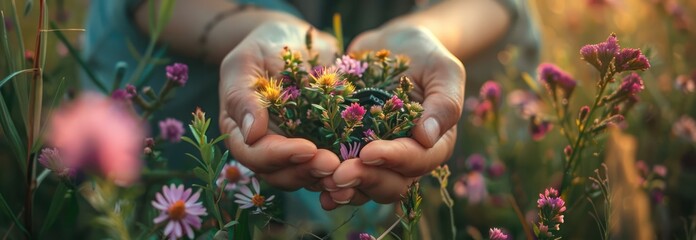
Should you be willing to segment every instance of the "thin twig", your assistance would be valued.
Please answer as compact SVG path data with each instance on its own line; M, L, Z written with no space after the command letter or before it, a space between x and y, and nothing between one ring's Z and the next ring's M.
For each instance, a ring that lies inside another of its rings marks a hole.
M352 213L350 217L344 220L341 224L325 235L322 239L326 239L339 229L345 225L351 220L355 217L356 214L359 209L357 207Z
M397 219L390 227L377 238L377 240L380 240L387 236L396 226L399 222L400 224L401 219Z

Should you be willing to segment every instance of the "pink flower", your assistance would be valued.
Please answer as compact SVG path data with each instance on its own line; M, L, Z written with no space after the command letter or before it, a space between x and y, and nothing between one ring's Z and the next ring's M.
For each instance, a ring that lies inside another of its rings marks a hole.
M186 83L188 79L189 75L189 70L187 65L186 64L178 63L174 63L174 64L166 66L166 75L167 79L175 83L179 86L184 86Z
M611 34L606 41L596 44L590 45L586 45L581 48L580 53L585 61L586 61L592 65L598 70L602 72L606 71L615 54L617 54L620 47L617 38L615 34Z
M661 177L666 177L668 171L666 166L664 165L658 164L653 166L653 172L657 175Z
M577 82L567 73L555 65L548 63L540 64L538 68L540 81L544 82L546 84L550 91L554 91L558 85L563 92L565 98L569 98L577 84Z
M341 156L343 160L349 160L347 159L357 158L360 148L361 144L357 142L353 142L355 143L350 143L346 144L342 143L340 145L340 150ZM348 147L345 146L348 145Z
M358 60L353 59L349 56L348 55L344 55L340 58L336 59L335 64L340 71L345 74L349 74L361 77L365 70L367 69L368 65L366 62L362 62Z
M341 117L345 120L348 125L354 125L362 121L363 117L366 113L366 109L358 104L359 103L353 103L343 111L341 113Z
M142 163L140 157L143 147L144 132L143 123L129 111L124 109L122 105L101 95L86 93L55 111L50 119L49 132L47 136L47 141L50 145L60 149L63 161L66 167L70 168L89 167L94 168L108 179L112 180L117 184L123 186L129 186L138 180Z
M522 90L515 90L507 94L507 103L512 106L516 108L522 118L527 119L534 115L539 114L541 109L541 103L538 97L534 94L528 91Z
M284 101L290 100L294 100L298 98L299 97L301 93L299 89L295 86L289 86L283 90L283 92L281 95L285 97Z
M677 136L687 141L696 142L696 121L692 118L686 115L684 115L675 122L672 127L672 132Z
M44 148L39 155L38 160L45 168L50 170L60 177L73 177L75 174L75 169L70 168L65 166L61 157L59 150L54 148Z
M254 192L246 185L242 185L240 189L240 193L236 193L234 196L236 197L235 203L240 204L239 208L244 209L248 209L254 207L257 209L252 212L257 214L261 212L266 209L268 205L271 205L273 200L275 196L273 195L267 198L263 195L260 194L260 187L259 183L257 179L252 177L251 180Z
M362 240L375 240L375 237L374 237L367 233L360 233L359 235L359 239Z
M622 95L624 94L628 96L633 96L639 93L640 92L644 89L644 85L643 81L639 75L635 73L631 73L631 74L627 76L623 79L618 91L618 93Z
M227 182L224 189L228 191L232 191L238 189L239 185L249 184L250 178L254 173L249 169L239 163L239 162L233 160L229 163L225 164L216 182L217 186L220 187L225 183L225 179Z
M494 102L495 103L499 103L501 96L501 89L500 85L496 82L492 80L490 80L485 82L482 86L480 90L480 96L482 99L486 99Z
M634 70L645 70L650 68L650 64L646 56L641 53L640 49L624 48L619 51L619 52L615 54L615 63L616 71L619 72Z
M368 129L363 132L363 140L366 142L374 141L375 140L380 139L372 129Z
M502 162L498 161L494 161L489 167L487 172L491 178L497 178L503 175L506 171L506 167Z
M538 226L540 230L544 227L544 231L540 231L540 234L544 234L541 236L551 237L558 231L560 230L560 224L564 222L564 216L563 214L566 210L565 202L559 195L558 191L553 188L548 188L541 194L539 194L539 198L537 201L537 206L539 209L539 213L540 221Z
M544 138L547 133L550 132L553 127L552 123L548 121L539 119L538 117L534 116L532 116L530 120L530 132L533 140L538 141Z
M473 171L463 176L454 184L453 189L457 197L462 198L467 198L470 205L478 204L488 198L488 193L485 181L485 179L481 173L476 171Z
M502 230L498 228L490 228L489 231L489 236L490 240L505 240L509 239L508 235L504 234Z
M486 161L484 157L480 154L475 153L469 156L466 161L466 164L469 170L474 171L482 171L485 167Z
M180 142L181 138L185 132L184 127L182 122L172 118L168 118L164 120L159 122L160 134L163 139L175 143Z
M403 108L404 102L395 95L392 96L392 97L385 102L384 107L383 109L387 111L395 111L399 110Z
M128 90L122 89L117 89L112 92L111 97L112 99L122 101L130 100L130 99L134 96L127 91Z
M156 200L152 200L152 206L161 211L159 215L153 221L156 225L168 221L163 233L171 239L176 239L181 238L186 234L190 239L194 239L194 233L193 229L200 229L202 221L200 217L207 215L206 209L201 202L197 202L200 196L200 190L192 195L192 189L188 188L184 190L184 185L175 186L173 183L169 187L165 185L161 193L156 194Z

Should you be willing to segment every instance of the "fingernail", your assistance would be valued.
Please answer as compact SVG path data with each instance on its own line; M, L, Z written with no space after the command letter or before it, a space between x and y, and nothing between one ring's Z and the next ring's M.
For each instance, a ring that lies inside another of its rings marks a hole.
M297 155L292 155L289 160L290 162L295 163L302 163L308 161L314 157L314 154L295 154Z
M439 124L436 119L435 119L431 117L424 121L424 128L429 139L430 139L431 143L435 144L440 134L440 128Z
M325 177L330 175L334 172L331 171L327 171L329 172L325 171L315 170L311 170L311 174L316 177Z
M360 184L360 179L356 179L348 183L340 185L337 184L337 187L342 188L354 187Z
M367 161L363 161L363 164L369 165L376 166L382 165L384 162L384 160L382 159L373 159L375 160Z
M325 190L329 192L334 192L339 190L338 188L334 188L324 187Z
M342 205L344 205L350 203L350 200L340 201L335 199L331 199L336 203Z
M254 119L253 115L250 113L246 113L246 114L243 119L242 126L242 132L245 142L247 141L248 135L250 131L252 124L253 126Z

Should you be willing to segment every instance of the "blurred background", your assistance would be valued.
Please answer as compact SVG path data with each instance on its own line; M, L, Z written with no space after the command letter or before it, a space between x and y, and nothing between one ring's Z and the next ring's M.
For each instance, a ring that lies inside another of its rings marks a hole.
M616 215L630 222L614 223L617 238L630 239L629 234L640 229L651 229L658 239L693 239L696 206L696 128L675 126L683 116L696 117L694 86L696 79L696 0L529 0L528 5L541 33L542 62L554 63L577 79L579 85L571 102L571 110L590 104L594 95L598 73L580 58L579 49L584 45L602 42L612 33L616 33L622 47L640 48L649 57L652 68L641 73L645 83L639 102L627 117L624 133L602 136L599 141L608 143L588 150L579 167L581 176L593 176L602 161L607 160L611 182L628 185L638 178L635 195L616 196ZM544 188L559 184L564 137L555 129L541 141L531 141L527 135L529 121L516 112L512 104L504 104L501 109L503 134L507 141L500 143L495 142L496 134L481 128L474 120L462 127L467 134L460 139L469 139L449 164L452 172L448 189L455 199L456 227L467 235L461 238L486 237L489 227L501 227L520 239L525 238L518 217L510 203L512 197L527 221L534 221L537 196ZM49 95L54 92L59 79L66 78L68 94L78 91L78 65L68 52L67 47L50 34L47 43L45 92ZM599 239L597 225L589 213L592 209L582 186L593 187L586 178L574 179L575 190L569 195L579 204L567 212L564 233L570 239ZM439 197L437 181L424 177L423 186L425 221L434 240L449 237L448 211ZM23 187L5 137L0 134L0 189L12 209L20 209L23 201ZM7 11L12 1L18 6L25 6L25 0L2 0L0 7L3 11L11 49L18 49L20 45L33 46L39 11L32 11L20 16L22 24L17 29ZM50 0L48 4L49 16L62 28L82 28L89 0ZM67 221L58 221L52 229L56 238L89 237L89 210L85 204L72 203L81 207L79 216L59 216ZM483 174L484 190L480 198L473 199L476 190L472 188L470 160L474 153L483 158L488 170L495 164L501 164L504 174ZM514 90L529 90L528 84L520 80L524 74L508 68L495 78L503 87L503 98L510 102ZM499 60L504 64L520 55L512 45L508 50L499 53ZM36 199L51 199L53 181L36 193ZM63 35L79 48L82 32L68 31ZM0 233L4 234L11 223L10 219L0 218ZM35 211L38 219L49 207L39 205ZM468 87L469 96L477 96L478 88ZM553 111L549 106L540 104L542 111ZM16 36L19 32L24 35L22 44ZM31 59L33 53L27 50L24 57ZM463 117L473 119L472 112L467 112ZM10 73L0 68L0 77ZM691 87L681 84L691 81ZM69 224L75 218L78 225Z

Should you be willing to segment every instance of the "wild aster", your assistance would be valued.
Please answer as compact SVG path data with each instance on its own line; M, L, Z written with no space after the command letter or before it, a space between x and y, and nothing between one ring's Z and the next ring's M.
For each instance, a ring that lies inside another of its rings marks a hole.
M495 102L493 103L498 103L500 102L501 94L501 89L500 85L496 82L492 80L490 80L485 82L482 86L480 90L480 96L482 99L486 99Z
M166 66L166 75L167 79L175 83L179 86L184 86L186 83L188 79L189 75L188 71L189 71L188 67L186 64L178 63L174 63L174 64Z
M254 192L246 185L242 185L240 188L240 193L236 193L234 196L236 197L235 203L240 204L240 209L248 209L253 207L257 207L253 212L254 214L258 214L267 208L267 206L271 205L273 200L275 196L273 195L267 198L263 195L261 195L259 182L256 178L252 177L251 180Z
M530 132L533 140L538 141L544 138L546 134L552 130L553 126L553 125L550 121L544 120L541 119L536 116L532 116L530 120Z
M197 202L200 196L200 190L192 195L192 189L188 188L185 189L183 185L176 186L174 183L169 186L163 186L163 191L156 194L156 200L152 201L152 206L161 211L159 216L152 221L156 224L159 224L168 221L163 233L171 239L176 239L181 238L186 234L190 239L194 239L194 229L200 229L202 221L200 217L207 215L206 209L201 202Z
M685 115L679 118L672 126L672 132L677 136L687 141L696 142L696 121L689 116Z
M341 116L349 126L352 126L357 124L361 122L366 112L366 109L359 104L357 103L352 103L351 105L347 107L344 111L341 112Z
M624 48L615 54L615 63L616 71L619 72L634 70L644 70L650 68L650 64L646 56L641 53L640 49Z
M81 95L75 100L54 111L50 119L47 137L48 144L59 149L65 166L70 168L89 167L95 168L96 172L101 173L106 179L111 180L121 186L129 186L138 180L141 174L142 160L140 156L143 150L144 129L141 121L123 106L107 97L95 94L86 93Z
M562 90L565 98L569 98L576 87L577 83L569 74L565 72L555 65L548 63L540 64L538 68L540 81L544 82L547 86L550 91L555 91L557 85Z
M251 170L242 165L236 161L233 160L229 163L225 164L216 182L218 187L223 187L223 184L225 184L225 179L227 182L224 189L228 191L232 191L238 189L239 185L249 184L250 178L253 174Z
M611 34L606 41L596 44L586 45L581 48L580 53L583 59L592 65L601 72L605 72L608 68L610 63L614 57L615 54L618 53L620 46L619 46L617 38L615 34Z
M481 154L476 153L471 155L466 159L466 165L469 170L474 171L481 171L485 168L485 164L486 160L485 159Z
M345 144L343 143L340 144L340 150L341 156L343 160L349 160L347 159L357 158L358 156L361 144L357 142L352 143ZM347 147L345 146L348 145Z
M368 65L366 62L362 62L358 60L356 60L347 55L343 55L341 58L337 58L335 62L335 64L340 71L345 74L349 74L354 75L358 77L362 77L362 75L366 69L367 69Z
M384 103L384 110L389 111L396 111L402 109L404 105L404 102L395 95L394 95Z
M50 170L60 177L71 177L75 175L75 169L69 168L64 164L60 154L59 150L55 148L44 148L39 155L38 160L45 168Z
M263 106L268 107L272 105L275 106L279 106L283 104L288 98L284 97L284 94L289 92L283 92L282 82L272 78L259 77L255 85L256 90L256 94L259 98Z
M492 240L505 240L509 239L509 236L504 233L503 232L501 229L497 228L490 228L489 231L489 239Z
M565 212L566 208L564 200L560 197L558 191L553 188L549 188L539 195L539 199L537 201L537 206L539 209L539 216L540 220L539 225L540 232L538 237L541 239L554 238L555 233L560 230L560 224L565 222L563 213Z
M164 120L159 122L160 136L165 140L169 141L173 143L180 142L181 138L185 132L183 125L183 123L175 119L171 118L168 118Z

